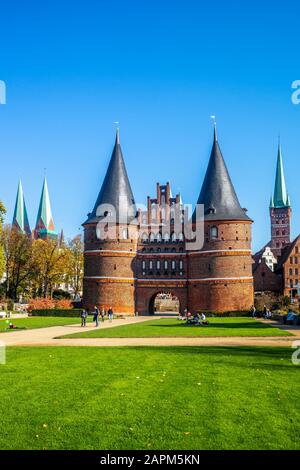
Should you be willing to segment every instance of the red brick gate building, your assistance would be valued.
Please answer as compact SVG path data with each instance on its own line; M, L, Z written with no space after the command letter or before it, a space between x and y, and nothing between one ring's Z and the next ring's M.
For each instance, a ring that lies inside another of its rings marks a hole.
M106 175L94 208L84 223L85 265L83 296L84 305L91 309L95 305L107 307L111 306L116 314L153 313L154 298L160 292L170 292L179 299L181 311L188 307L191 311L203 310L223 312L228 311L244 311L249 309L253 303L253 287L251 245L251 219L246 215L246 210L241 208L220 149L215 130L213 145L207 170L197 203L204 209L203 245L193 247L187 238L184 222L186 215L179 193L173 198L169 183L162 185L157 184L157 193L155 198L148 197L146 211L136 210L136 208L120 145L118 131L112 155ZM189 222L195 232L199 220L196 210Z

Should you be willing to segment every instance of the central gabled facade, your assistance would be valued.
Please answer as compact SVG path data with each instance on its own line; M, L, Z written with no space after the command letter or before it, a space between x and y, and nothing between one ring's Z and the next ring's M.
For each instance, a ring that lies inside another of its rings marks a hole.
M204 207L204 245L198 248L192 249L185 238L184 221L185 213L180 194L173 197L169 183L162 185L157 184L157 198L148 198L146 212L137 212L120 145L118 131L114 148L105 178L95 205L84 224L85 262L83 301L86 308L92 308L96 305L106 308L112 307L116 314L153 313L154 299L160 291L170 292L179 298L181 311L188 307L191 311L206 310L220 312L249 310L253 302L253 288L251 246L251 220L240 205L221 152L215 131L210 159L198 201ZM195 231L198 213L194 212L191 222ZM180 224L176 223L175 212L179 218Z

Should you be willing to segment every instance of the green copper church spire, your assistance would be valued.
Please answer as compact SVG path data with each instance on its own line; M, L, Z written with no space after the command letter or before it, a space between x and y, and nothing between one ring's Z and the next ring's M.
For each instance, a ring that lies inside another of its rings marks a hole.
M19 182L17 194L14 212L12 224L13 228L14 227L22 233L26 234L31 237L31 232L29 224L26 206L24 196L21 180Z
M46 178L44 178L41 197L38 212L35 230L35 238L52 239L57 239L57 233L55 230L52 214L49 193Z
M280 141L279 143L277 161L276 177L275 182L274 194L271 200L270 204L270 208L275 208L290 207L291 205L289 196L287 192L284 174L282 156L282 151Z

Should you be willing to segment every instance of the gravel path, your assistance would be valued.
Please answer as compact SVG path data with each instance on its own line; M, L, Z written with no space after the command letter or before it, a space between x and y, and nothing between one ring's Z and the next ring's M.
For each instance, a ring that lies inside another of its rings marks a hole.
M193 337L178 337L136 338L71 338L57 339L57 337L80 332L84 329L77 325L71 325L29 330L22 330L0 334L0 341L7 346L92 346L100 347L123 346L228 346L274 346L279 347L283 346L290 347L295 340L298 340L300 345L300 327L282 326L274 322L274 326L290 331L295 336L281 337L203 337L199 338ZM126 325L149 320L149 316L136 318L117 319L110 323L107 321L101 325L101 329L110 328L127 324ZM95 327L89 324L84 330L93 330ZM157 316L154 318L161 318Z

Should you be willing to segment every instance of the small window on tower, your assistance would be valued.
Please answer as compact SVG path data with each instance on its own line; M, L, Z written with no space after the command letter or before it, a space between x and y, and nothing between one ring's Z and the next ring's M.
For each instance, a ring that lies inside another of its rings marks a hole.
M217 239L218 237L218 230L217 226L212 226L210 230L212 240L213 239Z

